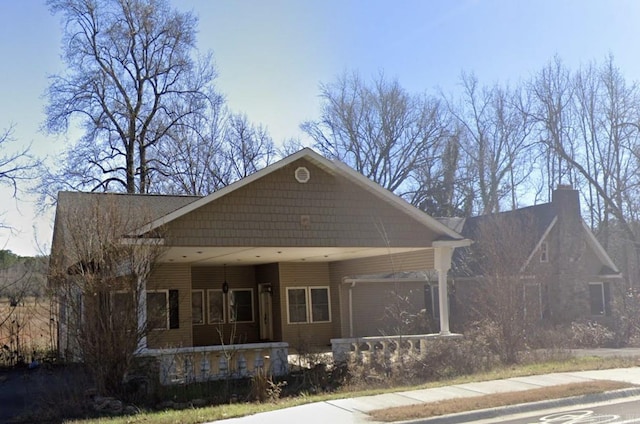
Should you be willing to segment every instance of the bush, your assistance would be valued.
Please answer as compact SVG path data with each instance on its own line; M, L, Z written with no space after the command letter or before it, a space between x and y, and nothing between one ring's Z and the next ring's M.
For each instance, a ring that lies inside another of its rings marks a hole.
M487 322L481 322L473 326L473 330L469 332L462 338L437 338L427 340L418 351L401 342L396 345L392 352L384 352L374 348L372 352L353 359L346 365L347 371L347 377L344 382L357 388L364 387L387 387L411 384L417 384L490 370L500 363L500 345L495 337L496 327Z
M570 339L572 348L593 348L611 346L615 338L615 334L605 326L594 321L579 321L571 323L571 337Z
M250 399L259 402L274 402L281 398L283 387L287 384L286 381L274 382L273 376L269 375L264 368L259 368L251 379Z

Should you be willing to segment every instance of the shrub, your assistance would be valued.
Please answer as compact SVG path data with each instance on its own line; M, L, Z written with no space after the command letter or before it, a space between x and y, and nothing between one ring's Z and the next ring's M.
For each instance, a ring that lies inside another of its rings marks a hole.
M250 387L250 399L259 402L274 402L279 399L282 393L283 387L287 384L286 381L274 382L273 376L269 375L264 368L259 368L251 379Z
M615 336L613 332L605 326L594 321L579 321L571 323L571 347L576 348L594 348L608 346L612 346Z

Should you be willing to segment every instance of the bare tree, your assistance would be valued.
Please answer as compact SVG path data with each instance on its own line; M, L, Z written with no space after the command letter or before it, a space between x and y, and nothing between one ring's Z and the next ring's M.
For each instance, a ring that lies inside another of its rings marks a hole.
M201 195L206 195L249 175L270 164L278 157L274 144L266 129L259 125L251 124L246 115L231 113L220 104L209 117L196 119L188 125L171 132L170 140L161 146L157 156L166 159L158 162L158 171L155 176L155 191L163 193Z
M405 194L406 186L415 170L421 166L424 157L420 152L432 150L435 145L441 142L446 132L446 127L442 117L443 111L439 101L432 97L411 95L404 90L396 80L388 80L382 74L370 84L364 83L356 73L342 75L333 83L321 85L322 112L320 120L304 122L300 127L315 141L315 147L327 157L339 159L381 186L400 195Z
M149 214L139 208L124 204L127 200L117 195L84 195L59 200L56 218L58 231L54 237L56 255L50 259L49 279L59 302L60 350L67 359L81 359L93 375L99 390L109 393L117 393L123 388L123 380L131 368L135 353L142 341L158 323L152 319L166 319L167 309L150 310L153 306L144 296L145 284L162 249L155 237L129 240L125 238L127 233L148 220Z
M477 221L473 231L474 244L471 248L463 267L464 272L473 277L473 282L458 283L457 293L468 298L464 302L469 307L467 319L478 320L487 320L499 330L497 344L502 362L513 363L518 360L518 353L526 347L527 337L533 327L542 317L539 291L546 282L545 273L539 270L524 269L528 258L535 246L536 234L533 217L525 214L514 214L507 212L482 217ZM531 295L530 287L536 287L536 295Z
M587 194L586 200L591 226L598 234L603 243L623 267L632 284L640 279L640 241L637 223L639 217L637 205L640 197L640 179L636 171L639 165L640 115L638 89L636 84L628 84L610 55L601 66L592 65L582 68L572 76L558 58L539 73L529 87L538 105L532 113L539 126L541 144L552 160L549 166L549 182L569 181L576 186L584 184ZM614 233L616 240L614 244L611 239Z
M32 181L35 176L35 170L39 167L40 161L32 155L29 146L15 150L11 148L11 144L14 140L13 136L14 126L11 126L7 129L0 131L0 184L10 188L12 193L12 197L16 199L20 190L20 184L25 182ZM12 228L0 219L0 228L10 229Z
M229 117L224 139L225 142L223 147L226 172L222 175L225 175L225 185L245 177L270 164L278 157L272 140L264 126L251 124L248 120L247 116L243 114L231 114Z
M228 114L222 98L218 98L206 115L195 114L187 118L184 125L172 128L168 135L166 142L155 147L156 167L157 172L153 176L153 192L172 194L207 195L225 186L222 167L224 161L223 152L224 137Z
M552 61L536 74L527 87L532 99L532 106L526 111L530 118L536 123L540 149L546 168L540 176L547 182L547 198L550 198L553 188L559 184L570 184L578 189L581 182L576 174L575 169L566 158L575 156L576 150L574 128L575 119L574 96L574 87L569 69L565 66L560 58L556 56Z
M85 133L67 153L61 171L49 173L53 181L46 181L42 186L58 188L69 184L78 189L109 190L144 193L151 191L149 185L154 171L152 149L165 141L171 129L183 125L189 116L202 113L210 107L209 91L216 74L209 55L199 62L193 59L197 19L190 13L181 13L171 8L167 0L47 0L51 11L62 15L64 22L63 57L68 67L66 74L53 76L47 93L48 99L46 129L53 133L65 132L72 125L81 125Z
M452 125L450 132L442 141L419 153L422 157L420 164L414 171L412 180L409 186L409 192L404 195L411 203L432 216L471 216L475 196L473 184L474 179L470 173L471 169L467 166L468 162L462 158L460 142L462 130Z
M500 211L502 202L507 201L510 209L517 209L520 187L527 179L531 172L531 162L524 159L530 151L530 134L533 127L526 114L521 111L522 100L519 91L496 85L490 88L480 86L476 77L472 74L462 74L461 83L463 89L462 100L458 106L450 105L451 111L457 119L463 131L460 137L460 149L465 155L471 173L475 178L475 190L480 201L479 212L485 214Z

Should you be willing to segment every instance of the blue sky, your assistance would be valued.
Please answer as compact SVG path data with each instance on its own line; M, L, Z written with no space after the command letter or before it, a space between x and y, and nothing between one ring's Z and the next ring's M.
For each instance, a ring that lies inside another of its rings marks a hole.
M482 83L507 82L516 83L540 69L556 54L572 68L593 60L601 61L610 52L629 80L640 80L640 1L548 0L495 0L479 1L433 0L170 0L180 10L192 10L199 18L198 46L200 51L213 51L219 74L217 84L233 110L245 112L252 121L267 126L276 143L290 137L303 137L298 127L302 121L317 118L319 110L318 84L331 81L344 70L356 70L368 78L381 72L396 78L411 92L455 92L461 71L474 71ZM47 75L64 70L60 57L61 24L58 17L50 15L44 1L30 0L13 1L2 0L0 6L0 129L15 125L13 148L31 144L36 154L56 155L70 139L43 135L39 130L44 118L43 94L47 86ZM19 201L2 201L0 211L6 211L2 221L16 228L15 235L0 231L0 247L25 255L36 254L40 248L47 254L51 241L52 215L34 216L32 198L24 193ZM0 187L0 199L8 199L10 192Z

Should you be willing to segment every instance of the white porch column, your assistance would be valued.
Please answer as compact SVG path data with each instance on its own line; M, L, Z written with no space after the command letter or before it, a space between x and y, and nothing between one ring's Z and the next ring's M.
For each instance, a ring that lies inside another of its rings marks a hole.
M438 282L440 321L440 335L451 335L449 327L449 308L448 297L447 276L448 272L451 267L451 259L453 251L452 247L447 246L445 247L436 247L434 256L435 268L438 273Z

